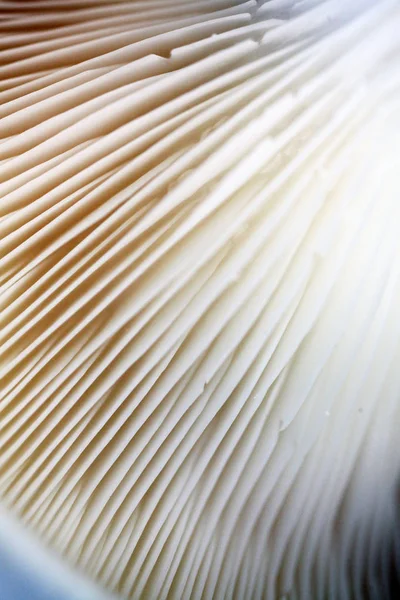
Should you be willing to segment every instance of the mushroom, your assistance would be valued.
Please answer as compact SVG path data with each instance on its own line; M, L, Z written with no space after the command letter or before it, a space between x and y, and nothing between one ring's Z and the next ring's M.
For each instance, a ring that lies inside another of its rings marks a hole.
M263 0L2 0L0 26L0 293L1 329L0 498L21 556L37 546L39 571L46 577L46 565L76 593L84 580L83 600L110 594L133 599L391 599L400 569L398 485L399 468L400 310L400 10L397 1Z

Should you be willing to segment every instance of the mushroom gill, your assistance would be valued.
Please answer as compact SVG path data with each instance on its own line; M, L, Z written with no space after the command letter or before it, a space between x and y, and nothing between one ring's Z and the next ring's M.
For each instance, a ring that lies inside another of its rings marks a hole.
M0 502L38 541L87 578L123 598L146 599L391 600L400 566L398 493L400 405L400 7L397 0L129 0L5 0L0 2L0 374Z

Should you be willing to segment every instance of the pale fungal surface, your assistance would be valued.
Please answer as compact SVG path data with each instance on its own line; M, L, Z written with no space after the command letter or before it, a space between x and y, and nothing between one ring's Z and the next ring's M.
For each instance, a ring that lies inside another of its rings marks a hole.
M398 0L126 0L5 0L0 2L0 445L0 495L2 505L37 542L107 594L133 599L298 600L392 600L399 572L400 376L400 6ZM98 597L93 588L85 600Z

